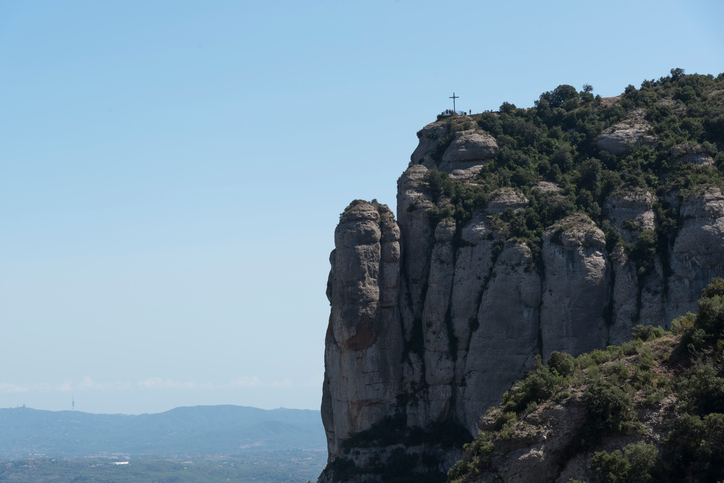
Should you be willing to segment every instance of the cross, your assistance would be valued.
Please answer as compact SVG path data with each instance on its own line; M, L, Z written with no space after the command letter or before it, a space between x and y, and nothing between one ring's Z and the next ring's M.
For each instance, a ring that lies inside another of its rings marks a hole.
M459 98L459 96L456 96L454 92L452 97L449 98L453 99L454 108L453 111L456 112L455 101L455 99Z

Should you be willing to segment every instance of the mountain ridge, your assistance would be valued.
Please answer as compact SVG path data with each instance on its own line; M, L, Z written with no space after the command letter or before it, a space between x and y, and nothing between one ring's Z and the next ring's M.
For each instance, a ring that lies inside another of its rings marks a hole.
M79 411L48 411L25 408L12 408L0 409L0 458L16 459L30 456L57 457L75 457L106 454L145 454L166 455L223 453L229 454L252 450L315 449L324 447L324 436L320 413L314 410L279 409L269 410L241 406L221 405L210 406L179 407L162 413L133 415L83 413Z
M415 468L411 481L439 481L477 431L484 410L498 404L509 386L535 367L536 354L545 361L556 351L577 355L630 340L632 328L639 324L668 326L669 321L695 308L700 293L714 277L724 274L724 76L687 75L680 69L672 69L670 76L627 87L620 97L603 100L587 87L581 92L565 84L541 95L532 108L522 109L505 102L498 111L469 116L440 116L417 133L419 143L398 183L397 218L387 206L356 199L345 209L336 228L327 293L332 308L326 340L322 413L331 461L319 481L344 481L341 475L354 475L353 481L409 481L395 469ZM443 447L433 437L442 427L455 444Z

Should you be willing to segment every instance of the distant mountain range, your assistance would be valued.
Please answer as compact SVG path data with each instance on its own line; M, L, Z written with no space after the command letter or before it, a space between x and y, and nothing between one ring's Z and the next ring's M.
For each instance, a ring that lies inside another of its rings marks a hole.
M163 413L138 415L94 414L75 411L48 411L25 408L0 409L0 458L13 459L32 457L75 457L116 454L162 456L215 454L233 454L248 451L298 449L322 449L326 447L325 435L319 411L290 409L266 410L241 406L210 406L180 407Z

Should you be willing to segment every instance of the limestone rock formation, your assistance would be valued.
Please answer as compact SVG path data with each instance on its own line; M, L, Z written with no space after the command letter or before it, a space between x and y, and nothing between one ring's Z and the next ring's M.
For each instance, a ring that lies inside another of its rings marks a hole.
M480 417L480 408L493 406L509 387L511 378L515 380L533 364L533 357L537 352L541 297L541 278L535 270L529 270L532 259L531 251L526 245L508 241L496 261L492 271L493 276L484 291L469 339L469 349L464 364L464 385L461 384L457 415L472 434L477 434L477 423Z
M617 196L612 196L607 199L603 207L607 212L607 216L614 226L616 226L626 241L633 244L642 230L652 230L655 228L653 207L656 201L656 197L649 192L639 189L637 189Z
M467 162L474 162L493 158L498 153L498 146L495 138L481 130L470 129L470 130L455 132L454 139L443 155L442 160L443 163Z
M552 351L577 354L605 346L608 338L607 327L604 319L609 302L610 280L610 266L605 251L605 240L603 232L584 214L574 214L562 220L544 232L543 237L542 257L545 279L541 304L540 328L541 342L540 350L546 359Z
M596 146L600 149L615 155L621 155L625 154L635 147L641 145L652 145L655 141L655 137L649 134L650 126L643 118L640 112L636 112L630 118L607 129L600 135L596 142Z
M470 129L470 130L455 132L453 140L443 154L441 163L439 169L450 173L453 179L469 178L478 173L485 161L494 158L498 151L498 145L494 137L480 130Z
M522 194L511 188L502 188L493 194L492 198L488 203L485 210L487 214L493 215L504 211L509 208L515 211L524 207L528 204L528 199Z
M330 257L332 267L329 278L327 294L332 306L326 344L322 413L332 458L339 455L341 441L379 421L390 412L399 393L400 371L399 360L402 343L400 331L398 309L400 262L399 228L390 210L384 205L375 205L357 200L350 205L342 215L335 233L335 248Z
M690 311L694 312L696 308L695 301L712 278L724 276L724 196L719 188L710 188L702 192L688 197L684 200L679 212L684 221L673 245L670 261L670 265L673 273L669 279L669 290L666 308L668 318Z
M674 163L687 163L701 166L712 165L714 164L714 160L701 146L695 145L693 146L689 144L682 144L671 147L670 152Z
M484 163L495 157L499 149L497 142L494 137L482 130L475 128L469 118L456 119L454 123L440 121L430 124L418 132L419 143L411 157L411 163L424 166L429 169L435 167L450 174L452 179L460 180L469 179L479 173Z
M484 410L499 403L504 392L533 367L536 354L546 359L554 350L577 354L628 340L634 324L663 324L695 308L695 300L712 277L724 275L724 196L718 188L660 195L640 188L619 188L604 201L597 224L584 213L574 213L547 227L539 241L532 245L510 235L511 218L531 207L537 196L565 204L567 193L554 182L538 180L527 194L509 187L487 193L486 205L454 220L441 214L449 201L427 183L429 171L438 168L468 186L475 186L474 174L497 153L498 144L491 135L458 119L453 122L435 122L422 129L410 165L398 181L397 222L388 207L356 200L343 212L336 230L328 288L331 311L326 343L322 414L328 438L330 464L319 481L335 481L335 471L355 467L353 481L382 481L366 469L390 468L404 460L412 472L442 475L464 442L477 433ZM645 120L635 116L598 137L597 147L618 155L650 140ZM656 242L657 207L664 203L681 222L665 244ZM616 232L622 241L614 251L607 244L609 235ZM697 152L687 148L670 153L678 159ZM532 463L537 457L533 450L515 457Z

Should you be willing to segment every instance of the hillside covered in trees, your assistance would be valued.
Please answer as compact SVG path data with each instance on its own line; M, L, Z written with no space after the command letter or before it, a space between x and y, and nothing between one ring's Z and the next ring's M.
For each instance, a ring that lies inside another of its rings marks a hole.
M512 186L529 200L525 209L504 213L500 217L505 233L501 240L513 238L525 241L537 252L543 230L574 212L586 213L605 232L607 250L612 253L624 240L602 211L608 197L636 190L648 191L661 197L656 207L655 229L645 234L635 252L644 270L650 270L645 257L646 249L665 249L666 243L675 233L678 223L671 205L675 197L683 198L706 187L721 187L724 174L724 75L685 75L681 69L672 69L670 76L644 81L638 89L630 84L622 95L612 98L595 97L589 84L580 93L572 86L562 85L551 91L543 93L532 108L522 109L504 102L498 112L488 112L475 116L454 116L443 121L450 126L432 154L436 169L441 164L443 155L455 138L455 133L471 129L474 124L494 137L499 149L496 156L484 166L473 180L455 181L444 171L431 168L426 177L434 201L444 200L431 211L432 224L444 219L456 220L458 226L464 226L476 209L485 207L498 189ZM560 189L553 195L547 190L535 189L541 180L555 183ZM637 228L630 222L626 228ZM625 134L614 138L617 131Z

